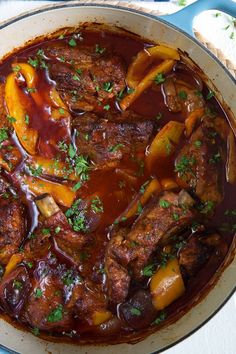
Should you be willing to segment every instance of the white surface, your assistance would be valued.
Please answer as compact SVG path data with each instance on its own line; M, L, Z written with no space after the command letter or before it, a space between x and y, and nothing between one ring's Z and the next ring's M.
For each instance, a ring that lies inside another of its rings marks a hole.
M234 296L213 319L197 332L189 338L169 350L165 351L165 354L202 354L236 354L236 294ZM220 47L227 55L230 58L236 62L236 33L235 35L235 39L230 39L229 36L232 31L230 29L226 30L222 30L222 28L228 25L229 18L223 15L216 18L211 14L204 12L195 22L196 28L206 37L214 40L214 45ZM20 13L53 2L45 1L0 1L0 21L7 19ZM153 8L154 6L164 12L170 12L180 8L172 4L162 3L142 3L143 7ZM4 40L0 37L0 41Z

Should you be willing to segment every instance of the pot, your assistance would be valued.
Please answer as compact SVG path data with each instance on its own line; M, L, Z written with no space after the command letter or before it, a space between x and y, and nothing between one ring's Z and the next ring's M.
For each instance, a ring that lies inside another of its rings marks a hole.
M223 11L236 17L236 3L229 0L200 0L173 15L158 17L138 11L117 6L91 3L69 2L49 6L23 14L0 25L0 33L2 40L0 51L0 59L14 49L22 46L27 42L37 37L49 34L60 28L77 26L81 22L99 22L119 26L151 40L165 43L173 47L180 48L183 52L187 52L192 59L207 75L209 79L208 83L210 88L216 90L218 99L223 105L228 107L232 127L236 129L236 100L236 82L223 66L212 54L193 38L192 22L195 16L204 10L215 9ZM224 269L216 284L202 301L198 303L186 314L173 324L163 328L156 333L136 344L121 344L113 346L91 346L79 347L68 344L47 342L36 337L29 333L22 332L1 319L1 334L0 339L2 346L21 353L32 353L36 354L48 352L57 353L87 353L91 354L124 353L157 353L172 346L190 335L210 319L226 302L235 291L236 277L236 259L233 255L235 247L232 246L231 253L228 258Z

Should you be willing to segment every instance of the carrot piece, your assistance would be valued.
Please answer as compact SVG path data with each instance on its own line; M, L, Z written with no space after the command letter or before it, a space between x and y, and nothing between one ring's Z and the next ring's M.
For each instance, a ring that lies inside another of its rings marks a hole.
M185 127L183 123L181 123L174 121L169 121L157 134L150 146L148 155L146 157L146 163L149 170L154 166L155 162L159 159L167 158L173 155L175 148L179 141L183 133Z
M181 272L179 267L178 260L175 258L168 261L165 267L159 268L156 273L152 276L150 284L150 288L152 297L152 302L154 306L157 310L162 310L169 305L178 298L185 292L185 288Z
M76 196L76 193L69 187L65 185L48 181L35 177L25 176L23 179L24 182L28 187L31 192L36 195L48 194L52 196L58 204L60 204L66 207L70 207L72 204Z
M200 108L190 113L190 114L186 120L185 119L186 132L186 136L189 137L192 133L195 126L197 122L204 114L204 108Z
M157 45L157 46L146 48L138 53L135 59L131 64L128 69L126 80L130 88L135 88L144 76L145 70L156 60L161 60L170 59L179 60L180 58L178 51L172 48L162 45Z
M21 98L21 93L17 85L15 73L10 73L7 78L5 88L5 99L9 114L16 119L12 124L22 145L27 152L33 156L36 152L36 145L38 137L38 132L30 127L26 124L25 117L27 113L25 109L22 105Z
M101 311L95 311L92 316L92 320L93 324L94 325L96 326L101 324L107 321L111 318L112 314L110 311L108 311L102 310L104 311L99 310Z
M169 72L173 67L176 61L172 60L168 59L169 60L164 60L161 64L157 64L159 65L153 67L148 73L139 83L136 87L134 92L133 92L125 97L124 97L120 103L120 107L124 110L126 110L142 93L145 90L150 86L151 86L154 81L155 77L159 74L163 74Z

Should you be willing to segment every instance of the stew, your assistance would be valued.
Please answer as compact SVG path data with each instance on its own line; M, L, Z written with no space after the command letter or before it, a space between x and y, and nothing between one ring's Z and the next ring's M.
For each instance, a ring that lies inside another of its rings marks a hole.
M230 127L227 115L217 100L214 92L208 88L202 72L189 62L179 50L145 40L124 30L86 24L74 32L65 29L50 37L38 40L8 56L0 65L0 305L2 316L13 324L29 330L35 335L81 343L113 343L135 341L155 331L163 325L178 318L208 291L231 251L236 227L236 148L234 134Z

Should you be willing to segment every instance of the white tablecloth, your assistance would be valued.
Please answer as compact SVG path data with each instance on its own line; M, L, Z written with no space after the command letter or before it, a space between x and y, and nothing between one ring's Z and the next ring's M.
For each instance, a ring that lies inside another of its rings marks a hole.
M234 295L217 315L202 328L190 337L186 339L174 347L166 351L165 354L236 354L236 295ZM234 28L222 29L230 25L231 26L230 18L222 15L215 17L216 11L201 14L195 21L196 29L202 33L207 38L216 46L222 49L227 56L236 63L236 32L233 39L229 38ZM0 0L0 22L16 15L20 13L43 5L53 3L48 1L8 1ZM161 3L143 2L141 6L149 8L156 8L163 12L173 12L180 9L174 2L167 3L163 2ZM0 42L3 40L0 35ZM0 343L1 341L1 333L0 335ZM192 1L188 1L190 4ZM24 354L30 354L25 352ZM143 354L145 353L136 353Z

